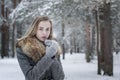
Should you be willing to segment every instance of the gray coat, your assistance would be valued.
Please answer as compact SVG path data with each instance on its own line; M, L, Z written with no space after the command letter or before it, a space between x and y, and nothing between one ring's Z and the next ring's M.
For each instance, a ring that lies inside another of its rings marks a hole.
M17 48L17 58L21 69L24 74L26 80L64 80L64 74L63 69L61 64L60 59L55 59L57 58L52 59L47 57L47 56L42 57L38 62L34 62L31 58L24 54L22 50L19 48Z

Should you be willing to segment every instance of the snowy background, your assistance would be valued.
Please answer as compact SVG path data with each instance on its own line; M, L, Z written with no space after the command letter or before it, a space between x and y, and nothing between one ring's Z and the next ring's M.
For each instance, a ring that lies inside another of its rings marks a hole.
M6 47L9 47L8 52L9 52L10 57L12 56L10 55L14 55L14 47L10 46L14 46L15 41L14 39L21 37L28 28L28 27L36 16L44 15L48 15L52 20L53 21L53 25L54 37L56 37L60 42L65 44L65 52L69 52L72 48L74 48L73 52L78 52L76 51L77 49L81 50L79 52L84 52L85 54L86 43L86 37L85 37L87 34L85 30L86 23L87 17L88 16L90 17L90 21L89 25L91 26L91 31L93 30L96 25L96 21L93 13L93 9L95 6L97 10L101 4L105 1L107 2L105 3L111 3L111 18L112 22L111 22L113 30L113 35L109 35L113 37L114 44L113 45L114 49L115 48L114 52L116 50L120 50L120 5L120 0L4 0L0 0L0 25L2 25L4 20L5 20L10 24L8 32L10 39L8 40L6 39L2 40L1 38L2 34L0 32L0 49L2 49L1 46L4 45L6 50ZM110 77L109 76L97 75L97 58L96 58L89 63L86 63L85 56L86 55L82 53L81 54L75 53L72 55L66 53L65 61L61 58L62 63L65 74L65 80L120 80L120 53L116 55L117 54L113 54L114 56L114 66L113 64L114 72L114 76ZM0 57L0 80L24 80L24 76L20 69L19 65L17 61L16 57L14 58L6 58L2 59ZM9 42L9 45L7 44L2 44L2 41L6 41L6 43ZM6 10L2 10L2 2L4 5L3 9L4 8ZM93 50L96 50L95 46L97 44L93 44L94 46ZM64 28L61 26L64 21ZM94 36L95 40L97 40L96 38L98 37ZM64 31L64 37L62 34ZM1 54L3 50L0 50ZM95 36L97 32L95 31ZM16 26L14 28L13 24L14 25ZM4 13L5 17L2 13ZM119 44L117 44L117 40L118 42ZM11 11L10 12L10 13L7 12ZM92 41L92 36L91 39Z
M86 63L85 59L85 55L81 53L82 54L78 53L75 53L71 55L68 52L65 57L65 60L62 59L62 55L61 58L61 60L65 74L65 80L120 80L120 53L116 55L115 53L114 56L114 76L110 77L109 76L97 75L97 58L96 58L89 63ZM14 58L7 58L5 59L0 59L0 80L25 80L24 77L23 73L21 71L18 63L16 58L12 59Z

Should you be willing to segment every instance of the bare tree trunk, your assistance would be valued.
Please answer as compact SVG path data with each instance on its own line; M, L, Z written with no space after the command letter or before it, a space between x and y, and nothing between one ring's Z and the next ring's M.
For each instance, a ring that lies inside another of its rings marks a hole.
M76 54L76 44L75 33L73 38L74 42L73 40L74 43L74 51Z
M70 54L74 53L73 52L73 42L72 38L73 40L73 36L69 37L71 38L70 41Z
M4 0L2 0L1 9L2 7L1 11L3 18L4 16Z
M15 33L16 29L15 26L15 22L11 25L13 26L12 30L13 28L12 35L12 57L16 56L15 55ZM12 0L13 2L13 6L15 9L16 5L16 0Z
M100 66L103 71L104 71L104 75L107 75L112 76L113 74L113 62L112 47L112 29L110 17L110 3L108 3L104 2L104 3L100 9L100 13L99 17L100 21L100 41L101 45L100 46L101 49L100 53L101 51L100 55L101 53L100 58Z
M96 5L95 8L93 10L93 14L95 17L96 31L96 50L98 62L97 66L98 64L97 73L98 74L100 75L101 73L101 67L100 62L101 64L101 59L100 46L100 28L98 24L99 23L98 20L98 11L96 9Z
M86 62L90 62L91 60L90 56L91 58L90 45L90 25L87 20L86 27L86 55L85 53L86 57Z
M8 23L6 22L4 22L1 29L2 30L1 39L1 45L2 43L1 48L1 57L3 58L6 57L4 56L9 57L9 52L8 54L9 50L9 44L8 46L9 42L9 30Z
M4 45L2 41L4 41L2 35L4 34L1 33L1 57L4 58ZM4 0L2 0L1 9L2 16L4 17ZM3 32L2 30L3 24L1 27L1 32Z
M95 45L94 47L95 43L95 26L91 26L90 29L90 50L91 56L91 60L94 59L94 55Z
M12 57L16 56L15 55L15 23L11 26L13 26L12 39Z
M86 27L85 25L86 29L86 61L89 62L90 62L93 56L92 49L93 51L92 44L92 29L91 24L90 26L91 20L90 22L91 18L90 19L91 15L87 14L90 13L90 10L88 6L86 9L86 14L87 12L86 17Z
M64 29L65 25L64 21L64 17L62 17L62 36L64 39ZM64 60L65 58L65 48L64 41L63 39L62 45L63 57Z
M104 19L105 23L105 32L104 30L105 37L104 35L105 39L104 43L105 45L104 51L105 57L105 65L106 63L105 68L105 75L107 75L112 76L113 74L113 61L112 48L112 29L110 17L110 3L105 3L105 8L104 15L105 21Z
M2 10L1 8L2 15L4 19L3 18L3 23L1 29L1 33L2 31L1 36L1 57L4 58L5 56L9 57L9 52L8 54L9 50L9 26L7 21L8 15L8 10L6 7L6 11L5 13L4 6L5 8L4 4L4 0L2 0L2 6L1 4Z

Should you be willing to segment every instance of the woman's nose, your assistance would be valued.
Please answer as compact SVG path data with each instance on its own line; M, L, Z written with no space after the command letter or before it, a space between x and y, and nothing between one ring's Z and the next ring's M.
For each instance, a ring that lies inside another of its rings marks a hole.
M46 35L46 31L44 29L43 34Z

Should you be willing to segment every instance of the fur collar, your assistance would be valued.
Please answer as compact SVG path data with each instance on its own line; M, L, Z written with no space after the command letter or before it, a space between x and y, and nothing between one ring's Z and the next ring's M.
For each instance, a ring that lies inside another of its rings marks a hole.
M36 62L40 59L42 58L40 57L43 57L45 53L45 45L36 38L27 38L20 40L17 44L17 46L21 48L23 50L24 54L31 58Z

